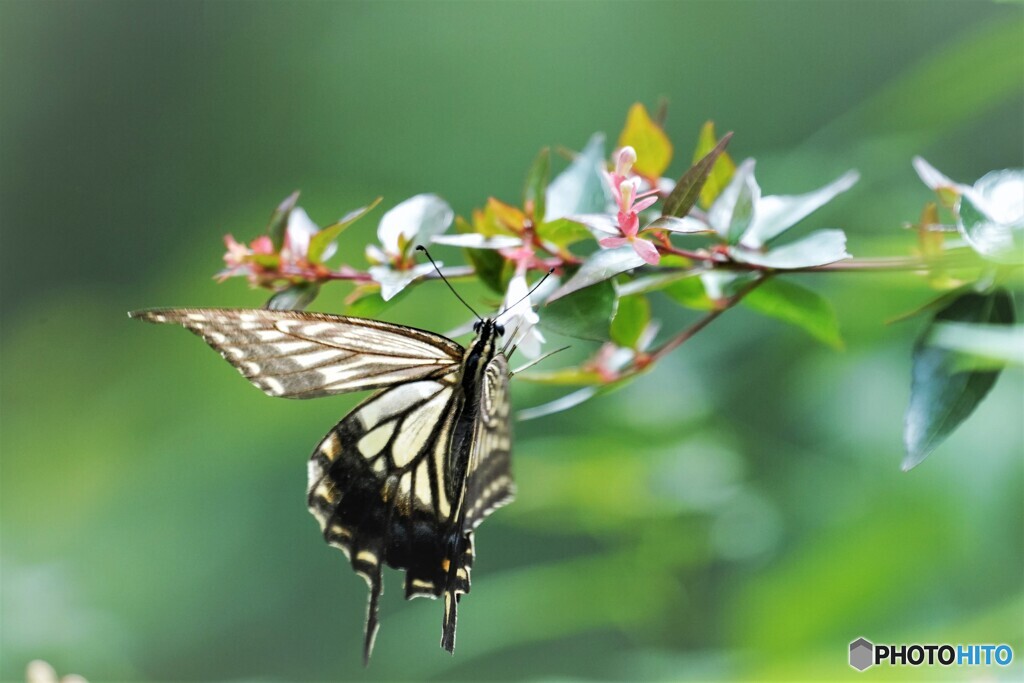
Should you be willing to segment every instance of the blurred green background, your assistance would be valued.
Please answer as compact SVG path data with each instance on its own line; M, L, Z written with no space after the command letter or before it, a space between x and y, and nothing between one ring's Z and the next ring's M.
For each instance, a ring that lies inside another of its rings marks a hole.
M338 552L324 545L305 507L305 459L319 439L359 396L295 402L267 399L186 332L131 323L128 309L170 305L259 306L265 297L237 281L215 285L225 231L247 240L261 231L272 208L296 187L313 219L324 224L382 193L387 207L417 192L437 191L465 216L490 195L516 201L528 163L543 144L580 148L594 130L616 136L631 102L669 98L675 175L684 170L704 119L734 132L732 156L759 158L758 177L767 194L804 192L855 166L863 181L808 223L846 228L854 255L907 254L914 236L899 228L931 197L909 166L916 152L957 180L971 182L989 170L1021 165L1024 142L1024 6L975 2L440 3L16 2L0 2L0 288L2 299L0 680L20 680L27 660L39 657L92 680L701 679L965 678L967 670L849 669L846 646L859 635L877 642L996 642L1016 648L1014 668L976 673L1020 679L1024 654L1024 384L1020 371L1008 372L966 425L915 471L900 473L902 414L909 395L909 350L922 322L884 323L929 298L927 284L911 274L836 274L802 279L832 298L848 345L840 354L741 308L721 318L648 377L566 414L518 425L515 456L520 498L479 529L473 593L462 602L456 657L439 650L440 604L402 601L399 576L388 572L375 658L367 671L358 661L367 590ZM386 313L388 319L444 331L463 321L466 313L444 289L429 284ZM345 235L342 257L359 264L381 210ZM553 395L522 382L514 384L516 407L533 406ZM314 309L341 310L345 286L327 287ZM686 314L664 305L669 327L683 325ZM487 305L484 291L465 286L471 301Z

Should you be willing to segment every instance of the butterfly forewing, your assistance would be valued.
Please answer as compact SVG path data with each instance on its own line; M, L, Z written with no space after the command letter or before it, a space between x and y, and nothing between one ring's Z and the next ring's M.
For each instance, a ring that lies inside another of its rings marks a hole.
M365 319L295 311L214 309L165 309L136 312L131 315L150 322L180 324L201 337L255 385L269 395L290 398L311 398L354 391L381 388L401 382L444 375L458 367L463 355L462 347L445 337L417 329Z

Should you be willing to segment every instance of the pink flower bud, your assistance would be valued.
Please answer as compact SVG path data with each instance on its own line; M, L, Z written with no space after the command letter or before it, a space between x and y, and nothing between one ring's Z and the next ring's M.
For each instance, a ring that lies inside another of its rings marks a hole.
M630 146L625 146L618 153L616 161L616 174L620 176L627 176L631 171L632 165L636 162L637 158L636 152L634 148Z
M622 212L627 213L631 211L634 196L635 186L630 180L623 180L619 186L620 194L620 209Z
M250 247L255 254L273 254L274 250L273 243L269 236L265 235L258 237L251 242Z

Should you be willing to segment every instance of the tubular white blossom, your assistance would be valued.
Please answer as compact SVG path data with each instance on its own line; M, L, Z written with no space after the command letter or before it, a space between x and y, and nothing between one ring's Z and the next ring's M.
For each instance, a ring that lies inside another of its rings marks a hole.
M539 357L541 350L541 346L546 340L536 326L539 321L539 317L530 304L529 287L524 276L517 275L510 280L504 303L504 311L499 317L499 321L505 328L511 344L517 347L525 357L533 359Z

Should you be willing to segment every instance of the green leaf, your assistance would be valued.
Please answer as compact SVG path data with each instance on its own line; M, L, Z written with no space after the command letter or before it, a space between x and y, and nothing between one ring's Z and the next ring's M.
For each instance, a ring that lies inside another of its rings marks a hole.
M381 313L390 308L404 298L408 294L408 289L404 289L386 301L382 298L379 287L372 285L363 285L365 293L346 307L346 315L365 318L378 318Z
M629 244L621 247L600 250L591 254L575 274L549 297L548 301L554 301L575 292L589 287L597 283L603 282L623 272L646 265L643 260Z
M615 312L616 295L614 285L609 281L605 280L549 303L539 309L540 326L544 329L566 336L601 341L608 341L610 322Z
M650 304L646 296L640 295L626 296L619 299L616 313L611 323L610 332L611 339L618 345L625 348L636 348L638 340L650 321L651 315Z
M507 290L509 282L514 274L515 266L513 262L505 260L498 251L486 249L466 249L466 255L474 267L476 274L484 284L497 294L504 295Z
M910 402L905 416L904 437L906 452L902 465L903 470L909 470L921 462L972 413L994 384L1001 369L987 370L958 371L958 352L931 345L929 341L933 334L935 326L945 323L976 323L1006 325L1012 324L1014 320L1012 301L1005 289L988 294L969 293L961 296L938 312L919 338L914 348L911 393Z
M736 168L735 163L728 154L722 151L713 162L712 166L699 196L701 206L705 208L709 207L730 181ZM709 120L702 126L692 162L695 166L702 159L715 150L717 146L714 122Z
M290 213L295 208L300 192L297 190L280 203L273 213L267 227L267 233L270 237L276 253L279 252L283 246L285 234Z
M820 266L850 258L850 254L846 252L846 235L841 229L826 229L813 232L794 242L771 248L766 252L756 249L749 249L740 245L730 246L729 253L734 260L780 270Z
M830 302L812 290L785 280L772 278L747 294L741 302L749 308L759 313L791 324L802 329L814 338L828 346L838 350L844 346L839 329L838 320Z
M673 190L665 200L663 206L663 215L670 216L682 217L688 214L698 200L712 170L718 158L724 151L732 136L732 132L725 134L715 147L683 174Z
M684 277L672 281L662 288L665 294L684 307L697 310L713 310L717 306L707 294L700 278L695 272Z
M944 348L959 352L960 356L957 360L956 366L958 370L973 369L999 369L1006 365L1024 366L1024 325L999 325L946 322L934 325L928 343L932 346Z
M347 228L369 212L381 202L382 197L378 197L368 205L351 212L335 223L320 230L310 240L307 254L308 260L312 263L319 263L328 246Z
M661 127L652 120L643 104L635 103L628 112L626 122L618 143L619 147L632 146L636 152L637 159L633 166L635 172L648 178L659 178L668 166L672 158L673 150L671 143Z
M545 147L539 152L527 174L523 197L523 204L525 211L533 217L535 222L541 222L545 216L546 204L546 192L550 173L551 161L549 148Z
M591 237L591 233L586 226L579 222L563 218L539 225L536 231L538 236L542 239L563 248L569 245Z
M731 245L737 244L746 234L754 217L754 208L760 199L760 190L752 173L747 173L737 177L740 182L727 232L725 236L727 241Z
M303 283L294 285L273 294L264 307L271 310L304 310L319 295L320 287L319 283Z
M493 249L482 249L464 248L467 258L473 266L477 277L489 288L497 294L504 295L514 271L514 265L504 259L498 251ZM456 217L455 222L455 231L460 234L474 234L474 228L463 217Z

